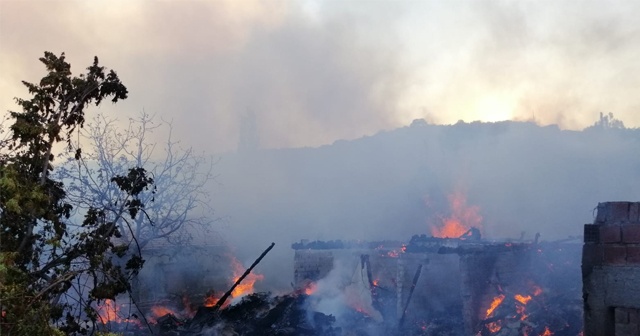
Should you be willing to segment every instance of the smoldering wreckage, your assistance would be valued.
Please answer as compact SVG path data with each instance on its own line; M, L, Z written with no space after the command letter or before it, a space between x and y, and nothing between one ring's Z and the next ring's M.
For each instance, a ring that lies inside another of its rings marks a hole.
M253 284L259 276L251 272L273 247L273 243L241 274L236 270L233 283L226 292L189 293L172 300L165 298L137 305L141 313L130 314L132 307L109 301L100 307L101 329L132 335L501 335L580 335L582 330L582 298L579 261L582 245L571 239L565 241L543 242L536 237L532 240L495 241L482 238L477 228L472 228L455 238L416 235L406 242L387 241L373 242L349 241L302 241L291 246L295 252L293 289L286 294L253 293Z
M143 314L131 314L131 306L108 302L100 308L101 328L127 335L487 335L503 336L518 335L640 335L640 290L637 280L640 274L640 202L600 202L594 224L584 224L584 241L573 238L556 241L543 241L538 234L533 239L493 240L483 238L477 228L471 228L453 238L416 235L406 242L388 241L371 242L355 241L301 241L292 245L294 252L293 289L287 293L253 293L253 284L262 277L251 270L273 249L273 242L244 272L234 271L233 283L226 292L190 293L177 299L157 298L136 306Z

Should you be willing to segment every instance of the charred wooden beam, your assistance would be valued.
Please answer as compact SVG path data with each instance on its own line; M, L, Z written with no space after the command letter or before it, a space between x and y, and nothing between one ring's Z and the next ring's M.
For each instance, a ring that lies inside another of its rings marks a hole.
M194 317L191 321L189 327L192 330L201 329L203 326L212 324L218 318L219 310L238 285L246 278L255 267L266 255L274 246L276 244L272 242L270 246L262 253L246 271L242 274L227 292L218 300L214 306L210 307L199 307Z
M402 315L399 321L398 326L400 328L402 327L406 314L406 312L410 302L416 286L421 273L421 270L423 265L419 264L413 279L411 288L409 293L403 310Z
M361 270L366 268L367 279L369 286L370 291L373 291L375 285L374 284L371 271L369 255L367 254L363 254L360 256L361 260Z
M276 244L272 242L270 246L257 258L254 262L238 279L233 285L218 301L213 308L216 310L220 308L232 293L235 289L250 273L253 269L266 255L274 246Z

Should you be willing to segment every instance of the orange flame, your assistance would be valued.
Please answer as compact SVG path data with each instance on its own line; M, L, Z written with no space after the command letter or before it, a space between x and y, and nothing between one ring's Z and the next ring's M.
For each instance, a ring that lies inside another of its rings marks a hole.
M505 297L505 295L501 294L494 298L489 308L486 312L486 317L490 317L493 313L496 308L504 301Z
M254 285L257 281L261 281L264 279L264 275L260 274L256 274L252 272L248 274L246 278L234 289L231 295L234 298L253 293L254 291ZM235 283L240 277L244 273L245 269L243 266L235 257L231 256L231 264L233 271L233 282Z
M118 316L119 308L112 299L106 299L103 304L99 304L97 307L99 317L102 323L105 324L112 321L115 322L121 322L121 318Z
M121 305L117 305L115 301L110 299L106 299L103 304L98 304L97 307L98 319L102 324L106 324L110 322L121 323L132 323L136 325L140 323L138 320L126 318L121 316Z
M476 206L467 206L466 201L466 197L464 193L460 191L456 191L448 196L451 210L451 216L442 220L442 225L438 226L432 227L431 232L432 236L444 238L456 238L461 236L467 232L472 227L478 228L481 226L482 218L479 214L480 207Z
M533 298L529 295L524 296L520 294L516 294L514 297L515 300L525 305Z
M213 307L218 302L218 298L217 298L212 294L206 296L204 301L203 306L208 307Z

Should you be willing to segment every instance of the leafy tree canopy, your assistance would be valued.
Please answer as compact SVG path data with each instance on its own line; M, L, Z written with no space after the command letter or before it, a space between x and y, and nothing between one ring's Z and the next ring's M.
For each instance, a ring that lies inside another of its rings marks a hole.
M80 219L71 216L74 205L69 201L64 183L51 177L55 167L53 158L63 153L55 153L53 149L61 147L63 152L74 151L75 160L82 160L82 148L72 149L71 139L84 124L86 109L92 105L99 106L106 98L115 103L128 97L128 91L115 72L99 65L97 56L83 74L73 77L70 64L66 62L64 52L59 57L48 51L40 59L48 73L37 83L23 82L30 94L29 99L15 98L22 111L9 111L9 138L0 151L0 313L0 330L3 335L52 334L54 326L67 333L87 333L87 325L80 324L80 320L97 320L93 302L110 298L129 290L131 277L142 267L143 261L135 247L135 241L122 240L122 227L115 224L133 218L145 207L138 196L142 191L153 190L153 180L142 167L131 168L126 174L115 176L110 181L122 191L107 209L101 203L88 207ZM68 146L55 146L64 141Z

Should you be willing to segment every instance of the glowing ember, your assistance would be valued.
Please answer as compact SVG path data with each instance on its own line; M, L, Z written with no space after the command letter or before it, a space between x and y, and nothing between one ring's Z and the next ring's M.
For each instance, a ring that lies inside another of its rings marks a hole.
M534 285L533 287L534 289L533 294L534 296L538 296L538 295L542 294L543 290L538 286Z
M514 297L515 300L525 305L533 298L529 295L524 296L520 294L516 294Z
M379 281L380 280L376 279L374 280L373 281L373 285L377 287L379 283Z
M173 310L167 307L163 306L154 306L152 307L151 308L151 312L154 318L158 318L167 315L167 314L171 314L175 316L179 315Z
M489 308L486 313L486 317L490 317L493 313L496 308L504 301L505 297L505 295L501 294L494 298Z
M193 317L196 313L192 304L191 303L188 295L184 294L182 297L183 311L182 310L183 316L186 316Z
M316 283L312 282L311 282L305 287L304 292L307 295L311 295L315 293L317 289L317 287Z
M203 306L208 307L213 307L218 302L218 298L217 298L212 294L206 296L204 301Z
M388 252L387 251L387 256L394 258L400 257L399 256L399 255L406 252L406 248L407 248L405 244L404 243L400 249L395 249Z
M555 334L551 332L548 327L545 327L545 328L544 332L540 335L543 336L551 336Z
M431 232L432 236L446 238L456 238L463 235L472 227L478 228L481 226L482 218L479 214L479 206L467 206L466 201L466 196L459 190L448 196L451 209L451 214L449 218L444 218L442 221L442 225L438 227L432 227Z
M500 321L495 321L497 322L493 322L486 324L487 328L491 333L495 333L501 330L502 326Z

